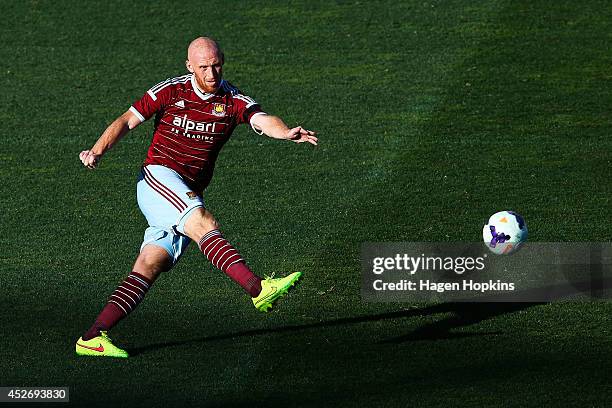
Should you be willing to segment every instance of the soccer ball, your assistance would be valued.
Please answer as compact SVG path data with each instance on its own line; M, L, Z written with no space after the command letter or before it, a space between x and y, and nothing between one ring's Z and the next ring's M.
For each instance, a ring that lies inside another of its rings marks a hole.
M517 250L523 242L527 241L527 226L522 216L512 211L503 211L493 214L483 228L483 239L488 248L494 253L499 255L504 254L509 254Z

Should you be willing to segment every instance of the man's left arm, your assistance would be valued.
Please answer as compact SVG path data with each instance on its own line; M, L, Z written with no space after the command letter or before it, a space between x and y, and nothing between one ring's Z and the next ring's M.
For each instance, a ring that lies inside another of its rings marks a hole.
M316 132L305 129L300 126L289 128L282 119L276 116L264 113L260 113L253 116L251 120L251 124L255 130L261 132L269 137L276 139L280 139L291 140L297 143L302 143L307 142L317 146L318 140L316 136Z

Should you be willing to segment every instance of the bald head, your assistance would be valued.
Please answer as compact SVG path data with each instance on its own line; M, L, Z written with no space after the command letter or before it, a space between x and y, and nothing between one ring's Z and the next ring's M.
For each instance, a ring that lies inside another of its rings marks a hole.
M207 93L213 93L217 91L220 85L222 74L222 66L224 62L224 57L218 43L213 39L206 37L198 37L191 42L188 48L186 65L188 70L194 74L198 87L203 91Z
M214 40L208 37L198 37L191 42L188 47L187 56L188 61L193 58L196 58L198 54L203 53L216 53L222 56L222 53L219 44Z

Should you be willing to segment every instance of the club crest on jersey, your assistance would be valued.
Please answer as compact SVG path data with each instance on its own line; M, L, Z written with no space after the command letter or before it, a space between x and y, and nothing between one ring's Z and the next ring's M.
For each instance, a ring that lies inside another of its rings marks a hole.
M224 104L220 104L216 103L213 105L212 114L216 116L223 117L226 115L226 108Z
M197 198L198 197L196 193L192 191L188 191L187 193L186 191L186 195L190 198L189 199L193 200Z

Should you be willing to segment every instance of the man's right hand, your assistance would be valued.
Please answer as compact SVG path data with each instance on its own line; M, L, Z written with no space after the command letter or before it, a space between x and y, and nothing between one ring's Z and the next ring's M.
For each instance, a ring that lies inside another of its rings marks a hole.
M100 155L95 154L89 150L85 150L80 153L79 157L82 163L87 167L91 169L95 169L98 165L100 161L101 155Z

